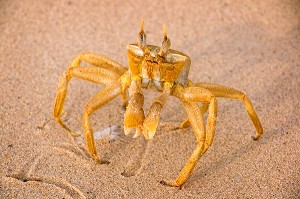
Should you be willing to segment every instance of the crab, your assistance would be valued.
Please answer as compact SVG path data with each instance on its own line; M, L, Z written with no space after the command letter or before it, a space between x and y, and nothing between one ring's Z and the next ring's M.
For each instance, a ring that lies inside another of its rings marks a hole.
M99 163L103 163L100 159L97 152L90 117L92 113L117 97L121 94L123 101L123 107L126 108L124 116L124 131L126 135L135 130L134 138L142 134L148 140L152 139L156 132L161 112L168 98L171 96L177 97L180 101L186 113L187 117L178 127L180 129L191 126L197 141L196 148L175 180L162 180L161 184L178 187L184 184L189 177L200 158L208 149L212 144L214 138L215 132L217 113L217 97L228 98L239 100L244 103L246 110L256 129L256 136L252 136L253 140L257 140L263 135L263 129L260 121L249 98L242 92L233 88L211 83L194 83L188 78L191 61L189 57L185 54L176 50L170 49L171 43L167 35L165 24L163 27L163 32L164 36L161 47L153 45L146 44L146 34L144 30L144 22L142 21L137 43L127 45L128 61L129 69L106 57L90 53L83 53L76 57L62 75L59 81L54 110L54 117L59 124L73 136L80 136L73 132L61 119L69 82L74 77L106 86L90 100L85 107L82 119L82 123L85 141L87 149L91 157ZM146 114L143 109L144 100L143 89L150 89L160 93L154 101ZM208 110L207 123L205 126L203 116ZM84 61L90 66L83 66L79 64ZM127 88L129 91L129 100L127 103Z

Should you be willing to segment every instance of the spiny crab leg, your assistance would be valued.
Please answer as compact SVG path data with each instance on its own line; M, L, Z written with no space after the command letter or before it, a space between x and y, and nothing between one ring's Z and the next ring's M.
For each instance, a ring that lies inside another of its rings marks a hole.
M197 139L197 144L196 148L188 160L186 164L175 181L169 180L162 180L161 183L165 185L178 187L180 186L188 179L196 164L200 158L202 154L204 147L205 138L206 136L203 118L200 108L198 107L196 103L186 102L188 101L182 101L182 104L192 125L193 130L195 135Z
M79 66L80 62L85 62L95 66L109 70L113 73L118 74L116 75L120 76L128 70L123 66L112 60L106 57L99 55L91 53L83 53L79 55L74 59L69 67L69 68Z
M242 92L238 90L228 87L216 84L208 83L198 83L194 85L197 86L205 88L209 90L217 97L222 97L226 98L237 99L243 102L244 102L245 107L248 114L252 122L255 127L257 132L256 136L252 136L253 140L257 140L262 136L263 132L263 129L260 121L251 102L247 96Z
M93 131L91 122L89 118L92 113L115 98L116 97L121 93L121 89L120 85L115 83L110 86L105 87L104 89L99 92L89 101L84 110L83 118L82 119L82 123L84 131L85 140L88 151L92 158L93 158L98 162L100 163L100 160L97 154L96 146L95 145Z
M84 66L76 66L78 67L73 67L66 70L61 77L58 85L58 89L55 101L54 112L54 116L58 123L65 129L73 136L78 136L77 134L71 131L69 127L64 124L61 119L61 117L66 96L68 87L68 84L72 77L75 77L89 81L101 84L107 85L118 80L118 75L117 75L106 69L100 68L101 67L91 66L86 67Z
M179 126L175 128L175 130L180 129L186 128L190 126L190 123L188 118L184 120ZM202 115L203 115L207 112L209 105L209 103L205 103L203 102L201 107L200 108Z
M190 175L200 158L211 145L214 137L216 121L217 113L217 104L216 97L208 90L204 88L197 87L191 86L183 90L179 96L181 99L182 104L185 110L193 130L198 143L196 148L186 164L175 181L162 181L162 183L171 186L181 186L188 179ZM206 129L204 126L203 115L198 105L196 103L199 102L209 102L209 111L208 115Z
M75 58L71 63L66 71L62 75L60 78L57 91L54 108L54 116L57 122L73 136L78 136L78 134L71 131L69 127L62 122L61 117L63 112L63 108L67 92L69 82L73 76L75 77L100 84L109 85L113 82L116 82L120 76L124 73L126 69L122 66L113 61L101 56L90 53L83 53ZM93 66L79 66L81 61L87 62ZM122 98L126 100L126 96Z

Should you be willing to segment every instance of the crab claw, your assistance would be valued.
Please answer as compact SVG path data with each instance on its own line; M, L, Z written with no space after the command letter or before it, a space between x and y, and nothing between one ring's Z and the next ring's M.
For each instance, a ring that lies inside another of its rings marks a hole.
M128 103L124 117L124 131L125 135L127 135L131 133L136 127L137 129L136 136L138 136L141 130L138 130L143 123L144 119L144 111L143 109L144 97L139 86L138 85L135 81L132 81L129 90L130 99Z
M146 139L147 139L151 140L154 136L156 132L158 124L159 119L160 117L160 113L162 109L162 105L160 103L156 102L150 107L149 112L144 121L143 126L143 133Z
M138 127L137 129L136 127L136 131L133 137L134 138L136 138L142 134L142 127Z

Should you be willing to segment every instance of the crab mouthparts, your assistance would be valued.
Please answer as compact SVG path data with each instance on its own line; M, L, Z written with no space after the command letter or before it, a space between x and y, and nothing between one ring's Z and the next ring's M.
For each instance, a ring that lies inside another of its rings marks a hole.
M158 62L154 60L146 60L146 62L149 62L153 64L158 64Z

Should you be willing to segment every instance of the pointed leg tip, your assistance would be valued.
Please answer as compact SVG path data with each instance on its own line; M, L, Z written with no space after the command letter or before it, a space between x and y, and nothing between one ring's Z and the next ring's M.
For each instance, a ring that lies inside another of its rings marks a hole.
M100 157L95 156L97 157L92 157L95 161L97 164L101 164L101 162L99 158Z
M181 185L176 184L174 181L168 180L162 180L159 182L163 185L171 187L176 187L181 188Z
M166 180L162 180L161 179L160 184L167 186L171 186L172 188L172 183L170 181Z
M94 161L95 159L96 164L106 164L106 165L110 164L110 161L106 160L99 160L101 159L97 156L93 157Z
M110 164L110 161L106 160L102 160L101 159L100 164L106 164L106 165Z
M261 137L261 135L256 135L258 136L252 136L252 139L255 141L259 140Z

